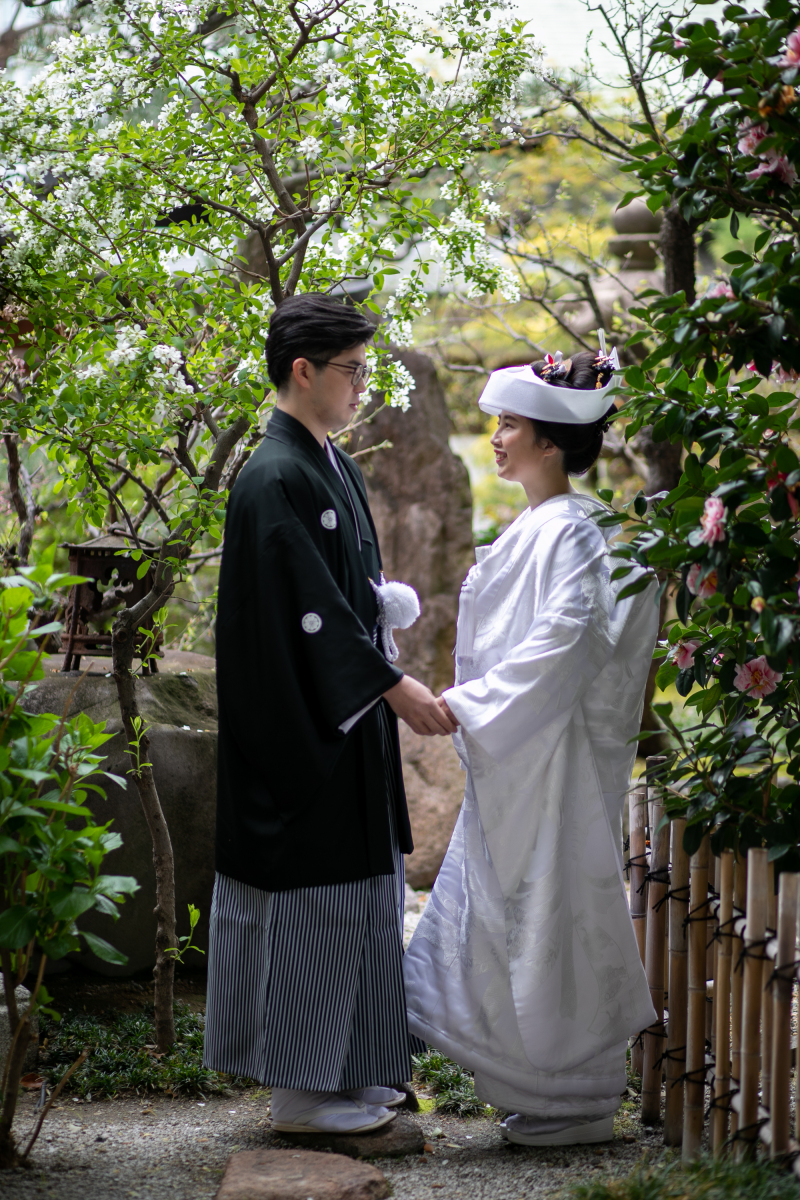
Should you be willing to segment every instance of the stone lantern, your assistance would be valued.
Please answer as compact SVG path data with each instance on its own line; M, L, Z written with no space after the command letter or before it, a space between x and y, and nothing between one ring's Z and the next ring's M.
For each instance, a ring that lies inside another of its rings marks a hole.
M622 261L614 272L592 278L592 288L606 328L610 330L615 307L626 310L636 303L636 295L647 288L663 292L664 280L657 259L658 238L663 217L661 213L653 214L642 199L636 198L626 207L615 211L612 218L615 235L608 242L608 250ZM558 308L565 315L569 328L581 337L591 333L597 328L597 314L582 293L561 297Z
M122 531L113 530L81 544L61 544L68 553L70 574L89 578L87 582L72 587L67 600L63 641L64 657L62 671L78 670L82 656L112 657L112 634L94 632L90 627L90 620L111 608L105 602L106 591L100 589L113 587L115 598L124 600L126 607L131 608L150 591L154 578L155 568L152 559L142 579L136 577L143 560L136 561L130 554L131 537ZM136 636L135 657L159 651L164 640L160 631L153 640L153 621L151 617L144 621ZM143 674L149 674L157 670L157 659L150 658L147 665L143 665ZM154 548L152 544L140 539L139 545L146 553Z

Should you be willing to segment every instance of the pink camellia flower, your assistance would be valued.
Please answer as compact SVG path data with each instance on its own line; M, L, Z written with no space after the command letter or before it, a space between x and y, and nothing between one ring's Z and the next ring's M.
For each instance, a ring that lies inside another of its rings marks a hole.
M797 170L785 155L777 155L770 151L756 169L746 173L748 178L753 180L768 174L772 175L781 182L790 186L797 182Z
M750 121L743 121L738 128L739 138L737 146L740 153L755 156L758 152L757 146L769 135L768 125L761 123L754 123Z
M686 670L694 665L694 654L700 645L699 641L691 639L677 641L671 652L671 656L676 665L682 670Z
M717 497L709 497L705 502L703 514L700 519L700 524L704 528L699 540L710 545L723 540L726 536L724 527L725 515L725 508L721 499Z
M734 685L739 691L756 698L762 698L775 692L777 685L783 678L782 673L775 671L768 665L766 657L762 655L742 665L737 665L734 681Z
M721 297L730 298L735 298L733 290L730 284L726 281L720 280L715 285L707 294L707 298L717 298Z
M793 33L789 35L784 53L780 59L778 65L784 67L800 66L800 26Z
M701 563L694 563L687 574L686 586L691 593L703 599L709 598L716 593L718 585L718 574L716 569L712 568L705 576L698 586L698 578L703 568Z
M800 373L793 369L786 369L779 365L777 372L776 378L779 383L790 383L798 381L800 378Z

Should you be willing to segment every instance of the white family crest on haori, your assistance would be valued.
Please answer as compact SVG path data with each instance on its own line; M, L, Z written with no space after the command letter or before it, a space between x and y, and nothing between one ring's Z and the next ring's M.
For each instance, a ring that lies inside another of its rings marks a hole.
M321 618L317 613L309 612L303 616L301 623L302 629L307 633L312 634L318 632L322 627L323 622Z
M621 809L630 779L648 669L659 623L654 583L639 595L616 602L623 584L609 579L614 566L603 531L592 518L600 502L571 493L555 497L522 514L491 547L482 548L462 590L458 620L456 685L443 694L461 727L454 740L467 775L465 799L445 861L404 960L410 1030L472 1070L480 1098L507 1110L545 1117L598 1118L616 1110L625 1084L625 1040L655 1020L627 905L621 864Z
M385 655L389 662L395 662L400 655L392 634L394 628L404 629L410 627L420 615L420 604L418 595L410 585L397 581L386 582L381 573L381 584L370 581L378 601L379 609L377 624L381 631L382 643Z
M338 523L338 517L336 511L333 509L327 509L320 515L320 521L323 527L327 530L336 530Z

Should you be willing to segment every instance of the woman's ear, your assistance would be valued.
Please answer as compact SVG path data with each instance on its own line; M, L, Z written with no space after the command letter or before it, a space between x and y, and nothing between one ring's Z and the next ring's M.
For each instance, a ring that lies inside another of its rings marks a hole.
M544 456L549 457L560 452L555 443L545 436L539 435L537 442L538 447Z

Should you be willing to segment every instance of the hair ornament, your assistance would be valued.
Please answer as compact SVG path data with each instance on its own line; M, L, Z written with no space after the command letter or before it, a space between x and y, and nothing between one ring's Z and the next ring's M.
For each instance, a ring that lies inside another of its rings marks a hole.
M592 366L592 368L598 376L595 384L595 390L603 387L614 372L616 364L613 356L602 352L597 355Z
M541 377L545 382L549 383L556 379L565 379L569 374L571 367L571 359L563 360L563 353L558 350L554 356L548 353L544 355L544 361L545 365L542 370Z

